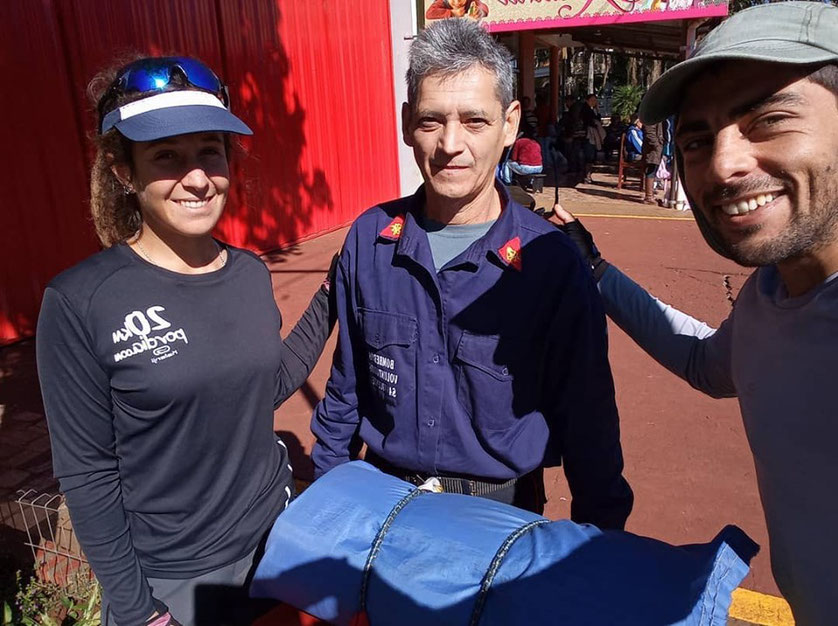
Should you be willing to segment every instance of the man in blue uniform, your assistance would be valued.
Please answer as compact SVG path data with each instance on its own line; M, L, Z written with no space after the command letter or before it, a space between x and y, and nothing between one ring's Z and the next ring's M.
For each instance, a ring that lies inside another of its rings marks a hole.
M608 362L604 313L590 273L566 236L542 219L513 202L493 174L504 149L515 141L521 110L513 95L514 76L509 53L478 25L468 20L447 20L431 25L412 43L408 76L408 102L403 105L403 137L414 153L425 182L414 195L368 209L351 227L339 262L335 287L338 301L339 341L324 399L315 410L311 428L318 439L312 453L316 476L352 458L360 441L367 443L366 459L387 472L417 483L436 476L446 491L488 497L541 513L544 503L543 466L562 463L573 495L571 518L606 528L622 528L633 504L632 492L622 476L623 464L613 383Z

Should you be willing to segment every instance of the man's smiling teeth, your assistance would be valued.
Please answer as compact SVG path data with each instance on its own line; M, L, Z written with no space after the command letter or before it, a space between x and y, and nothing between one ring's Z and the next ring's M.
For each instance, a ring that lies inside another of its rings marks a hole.
M177 202L186 208L193 209L198 209L204 207L208 203L207 199L199 201L181 200Z
M774 200L775 196L772 194L761 194L751 198L739 200L738 202L722 205L723 212L730 215L744 214L753 211L759 207L764 205Z

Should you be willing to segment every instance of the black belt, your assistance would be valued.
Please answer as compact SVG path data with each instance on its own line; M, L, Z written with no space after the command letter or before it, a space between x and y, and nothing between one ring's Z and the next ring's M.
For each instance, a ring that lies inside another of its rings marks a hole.
M443 492L475 496L482 496L502 490L508 487L514 486L518 479L514 478L503 482L493 482L462 477L444 476L425 476L418 474L398 476L406 481L418 486L422 485L429 480L434 479L438 480L442 488Z
M470 476L456 475L429 475L402 468L395 466L368 450L364 460L372 464L382 471L419 487L431 479L437 479L444 492L467 495L482 496L503 490L516 484L519 479L515 478L504 480L478 479Z

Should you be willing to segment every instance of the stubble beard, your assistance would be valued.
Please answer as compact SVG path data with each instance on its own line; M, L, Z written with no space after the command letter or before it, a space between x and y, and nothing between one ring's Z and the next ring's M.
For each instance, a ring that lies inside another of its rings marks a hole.
M745 230L742 240L738 242L730 242L714 224L709 226L714 232L716 240L729 258L741 265L748 267L766 266L801 257L835 243L838 239L838 174L834 165L828 164L813 173L809 180L810 210L805 213L795 210L792 214L786 228L776 236L762 241L752 241L762 229L764 225L759 224ZM734 193L741 193L740 189ZM767 185L761 188L773 186Z

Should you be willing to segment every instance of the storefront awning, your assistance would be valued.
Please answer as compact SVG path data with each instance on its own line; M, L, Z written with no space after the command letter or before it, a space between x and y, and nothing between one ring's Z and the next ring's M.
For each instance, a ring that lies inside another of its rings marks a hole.
M681 58L686 39L687 22L680 20L663 21L595 26L583 26L561 31L571 36L574 43L598 51L617 51L629 53L638 52L648 56L658 56L664 58ZM553 33L560 31L540 30L536 32L536 42L546 45L551 45L554 38Z
M424 0L425 23L448 17L469 17L480 19L490 32L536 31L537 36L547 36L563 32L571 34L573 40L589 47L647 51L663 55L678 55L684 43L686 21L725 16L729 13L727 0Z

